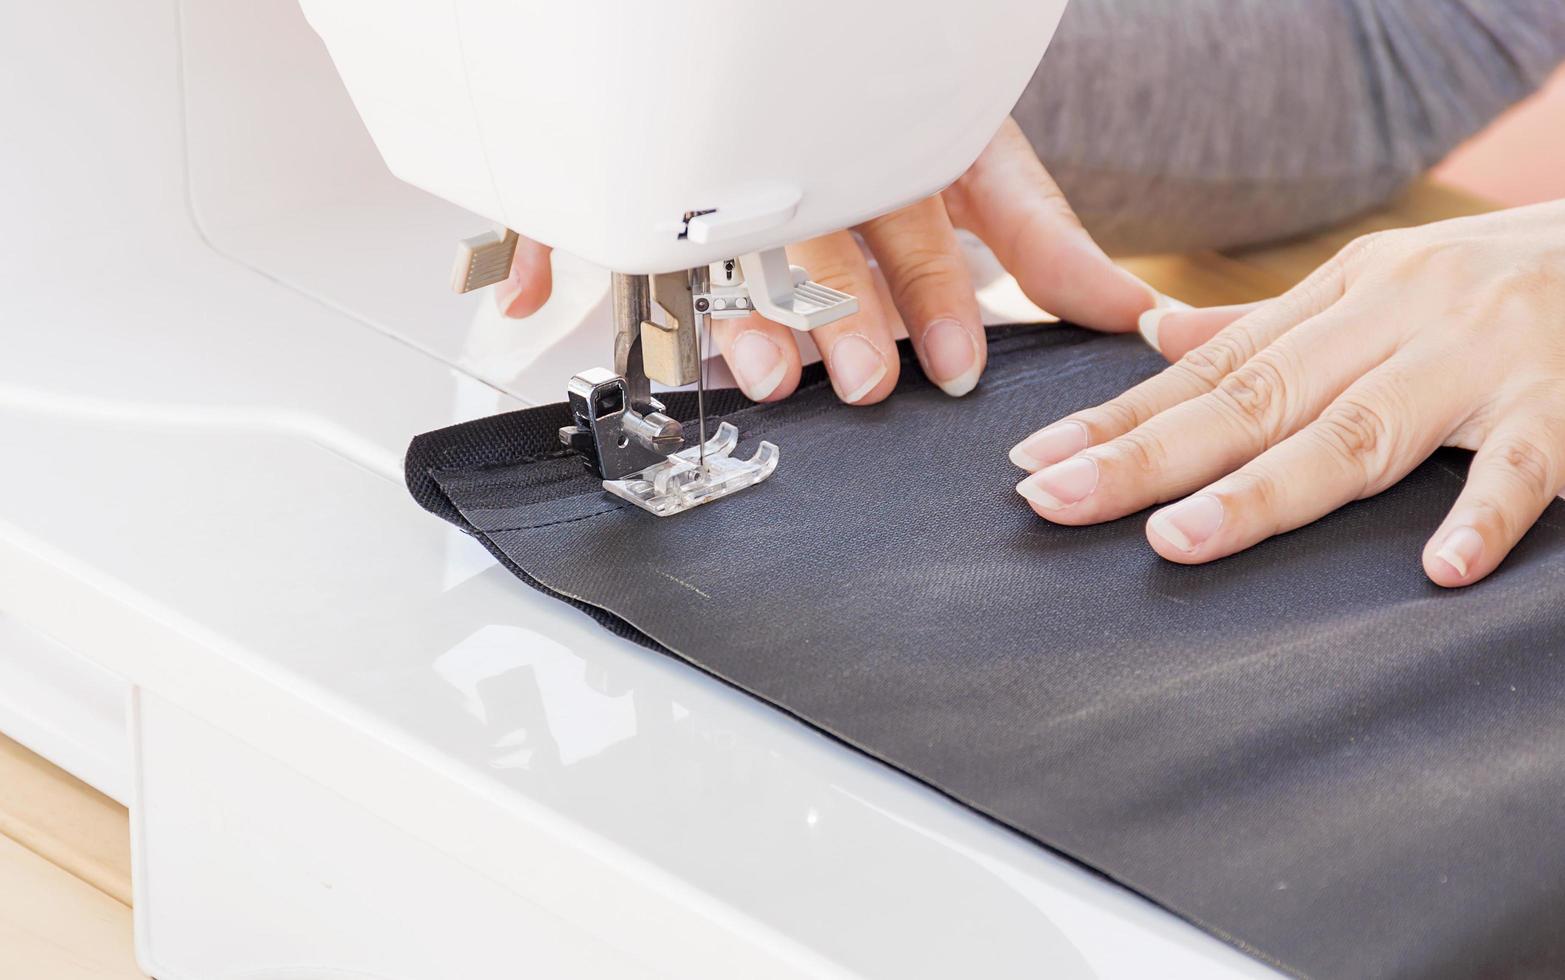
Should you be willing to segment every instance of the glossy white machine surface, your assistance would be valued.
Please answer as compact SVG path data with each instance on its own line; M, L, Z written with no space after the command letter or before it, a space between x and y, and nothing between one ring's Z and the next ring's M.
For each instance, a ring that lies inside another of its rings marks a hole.
M590 4L550 0L300 0L311 25L319 32L388 166L404 180L538 240L627 274L679 271L847 227L935 193L962 174L988 142L1032 75L1064 9L1065 0L973 4L951 0L794 0L785 5L717 0L594 0Z
M0 46L9 145L0 154L0 554L0 727L124 799L123 750L107 741L114 685L146 692L380 817L389 825L649 968L691 976L787 974L1109 976L1254 974L1262 967L1138 898L696 671L608 636L587 618L519 583L473 542L416 508L401 484L400 454L413 433L555 396L567 374L600 357L598 337L565 337L565 328L600 313L602 275L566 261L558 299L540 324L504 323L482 301L445 292L449 242L475 230L469 217L385 176L293 0L140 0L61 3L16 6ZM49 691L82 693L76 708L48 708Z

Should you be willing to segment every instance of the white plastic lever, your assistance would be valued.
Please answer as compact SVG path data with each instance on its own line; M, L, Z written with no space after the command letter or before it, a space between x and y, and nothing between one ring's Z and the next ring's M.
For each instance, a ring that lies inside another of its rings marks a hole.
M807 272L800 267L789 265L783 248L776 248L742 255L739 260L747 291L754 309L765 318L802 331L809 331L839 320L858 311L859 305L855 297L807 279Z
M687 222L686 235L690 241L697 244L708 244L731 240L769 230L785 224L795 216L802 195L796 188L787 186L773 186L753 194L746 200L725 203L708 213L694 216Z

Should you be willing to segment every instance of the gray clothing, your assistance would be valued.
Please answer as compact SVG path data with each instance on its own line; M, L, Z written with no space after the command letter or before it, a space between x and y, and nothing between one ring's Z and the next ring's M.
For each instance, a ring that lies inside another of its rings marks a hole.
M1014 115L1091 231L1113 252L1129 253L1240 245L1310 230L1384 202L1511 105L1539 88L1565 57L1565 0L1072 0L1057 35Z

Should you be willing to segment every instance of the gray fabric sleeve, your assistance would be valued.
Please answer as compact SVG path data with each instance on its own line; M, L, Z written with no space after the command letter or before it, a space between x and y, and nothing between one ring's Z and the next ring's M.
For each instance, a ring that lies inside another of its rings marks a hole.
M1051 47L1014 114L1088 227L1108 249L1121 254L1241 245L1307 231L1384 202L1514 102L1536 90L1565 58L1565 0L1072 0Z

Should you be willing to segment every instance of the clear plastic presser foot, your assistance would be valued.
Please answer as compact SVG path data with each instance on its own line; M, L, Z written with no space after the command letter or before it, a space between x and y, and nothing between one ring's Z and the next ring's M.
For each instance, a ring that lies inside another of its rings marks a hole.
M766 480L776 469L780 454L776 444L763 441L752 458L748 460L734 458L731 454L738 442L738 431L731 423L723 422L705 446L705 464L701 463L701 446L684 449L625 479L604 481L604 489L660 517L673 515L726 496Z

